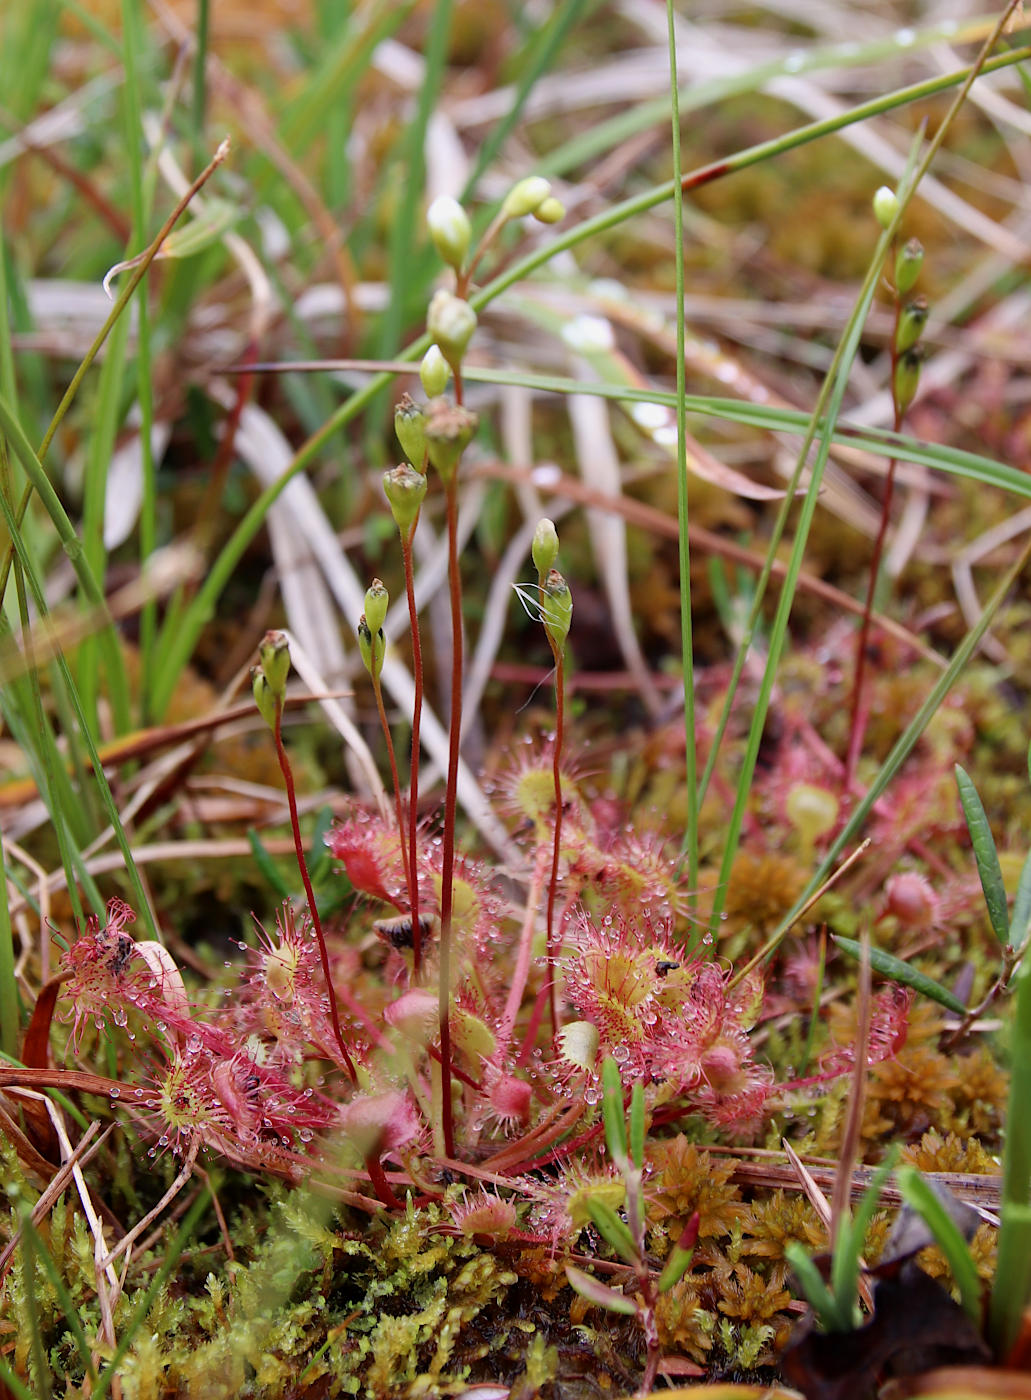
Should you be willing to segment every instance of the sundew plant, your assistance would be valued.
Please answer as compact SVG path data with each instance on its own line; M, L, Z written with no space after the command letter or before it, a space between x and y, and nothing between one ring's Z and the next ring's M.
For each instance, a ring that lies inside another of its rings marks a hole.
M1029 763L1027 709L1025 306L1028 39L1018 5L943 19L902 7L786 18L776 6L702 17L675 3L487 8L458 3L85 7L34 0L3 17L0 255L0 852L0 1126L6 1199L0 1227L0 1389L13 1396L596 1396L736 1380L764 1395L786 1375L806 1394L873 1395L891 1367L1025 1365L1030 1152L1011 1110L1026 1092ZM843 1382L799 1323L866 1357ZM918 1247L886 1243L900 1198L928 1223ZM912 1301L887 1325L886 1279ZM942 1188L981 1211L956 1225Z

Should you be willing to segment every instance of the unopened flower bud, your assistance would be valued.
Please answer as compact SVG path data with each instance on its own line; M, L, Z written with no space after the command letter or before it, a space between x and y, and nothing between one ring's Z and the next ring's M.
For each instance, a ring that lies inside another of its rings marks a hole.
M408 394L404 394L395 409L394 420L395 432L403 451L411 464L420 471L424 470L426 455L425 432L425 414L422 408L417 405Z
M566 1022L559 1030L556 1037L556 1047L560 1059L579 1069L591 1071L595 1068L600 1041L598 1029L593 1023L586 1021Z
M889 186L880 186L873 196L873 211L882 228L887 229L895 218L898 211L898 199L894 191Z
M903 296L912 289L919 275L924 257L924 247L916 237L909 240L898 252L895 265L895 286L898 293Z
M375 577L367 591L365 597L365 614L366 624L372 634L378 633L382 631L389 603L389 593L382 581Z
M916 871L909 870L900 872L890 877L885 885L885 912L895 917L904 928L923 931L930 929L937 921L940 909L940 901L929 881Z
M363 614L358 623L357 633L359 650L364 665L374 680L378 680L383 664L385 652L385 636L381 629L374 637Z
M554 566L558 555L559 542L556 528L552 520L542 517L536 528L532 545L532 559L540 577L545 578Z
M897 360L894 373L893 392L896 407L899 413L905 413L914 399L918 388L922 356L918 346L905 351Z
M406 538L416 523L422 503L425 497L428 485L426 476L407 462L383 474L383 487L395 521L402 536Z
M550 182L542 176L530 176L520 180L510 191L502 204L502 214L507 218L519 218L535 213L541 205L551 194Z
M280 698L283 694L290 668L290 657L288 640L284 633L277 631L270 631L265 634L259 647L260 664L273 695Z
M440 396L445 390L450 373L450 368L438 345L433 344L427 350L420 364L419 375L424 390L429 399Z
M254 699L260 714L270 728L274 729L276 724L277 702L264 671L257 666L251 669L252 690Z
M456 472L461 456L476 430L478 420L475 414L458 405L453 405L442 399L434 399L428 406L426 426L426 442L430 460L445 484L450 484Z
M565 217L566 210L564 205L555 196L548 196L533 212L533 217L538 221L545 224L555 224Z
M461 205L452 196L444 195L434 199L427 212L427 223L432 240L442 260L456 270L460 269L468 251L471 235L469 219Z
M438 289L432 298L427 312L427 329L431 338L439 347L445 359L454 372L458 372L464 355L477 324L476 314L468 302L443 289Z
M542 617L550 637L559 650L563 649L570 629L572 612L572 595L564 578L560 572L553 568L549 571L544 587L544 597L541 603Z
M895 348L897 353L902 353L912 348L920 338L927 321L929 310L927 299L920 295L907 303L900 312L895 338Z
M788 791L785 801L785 813L789 821L799 832L804 842L808 844L814 843L833 829L839 814L838 798L828 789L810 783L797 783Z

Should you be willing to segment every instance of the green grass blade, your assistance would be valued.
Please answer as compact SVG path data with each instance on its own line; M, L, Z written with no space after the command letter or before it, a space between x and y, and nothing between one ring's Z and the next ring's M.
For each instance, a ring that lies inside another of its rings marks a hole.
M24 1384L5 1361L0 1357L0 1378L10 1390L16 1400L38 1400L38 1396Z
M853 1324L851 1312L842 1317L840 1313L837 1302L809 1254L798 1241L787 1241L784 1248L785 1258L796 1275L803 1293L811 1309L825 1331L832 1333L850 1331Z
M970 1250L960 1230L931 1186L918 1169L910 1165L904 1165L898 1169L897 1183L904 1199L918 1213L930 1230L947 1260L960 1296L961 1304L976 1327L980 1328L982 1321L982 1284Z
M893 1144L874 1172L852 1218L845 1212L840 1223L838 1238L833 1243L830 1287L835 1299L839 1316L855 1319L858 1313L858 1285L861 1257L868 1228L879 1203L882 1190L898 1159L899 1145Z
M59 1305L90 1383L95 1383L96 1373L89 1345L80 1320L79 1311L44 1241L32 1222L31 1216L26 1210L21 1221L22 1238L31 1239L32 1247L55 1293Z
M881 456L890 456L1004 491L1023 499L1031 499L1031 483L1026 472L975 453L924 441L890 430L851 424L846 418L830 425L821 417L816 424L818 433L830 432L835 445L861 448ZM615 382L594 381L586 383L560 376L536 374L521 370L500 370L471 366L463 372L467 381L506 385L513 384L540 392L592 395L628 403L657 403L677 409L676 393ZM810 427L813 415L797 410L764 406L713 395L685 395L687 413L762 430L796 435ZM617 365L616 357L609 357L608 364Z
M333 437L365 408L394 376L384 370L351 395L300 448L284 474L258 497L231 535L183 617L183 623L163 661L154 696L154 719L162 717L178 678L233 571L257 532L262 528L267 511L295 476L310 466ZM889 111L954 87L966 80L973 69L965 69L942 78L904 88L872 104L861 104L830 120L809 124L771 142L765 142L685 176L683 184L687 189L781 153L885 111ZM672 197L674 181L668 181L619 203L586 220L510 264L469 300L478 312L506 290L551 260L554 256L616 226ZM1031 58L1031 47L1024 47L985 63L981 72L991 72ZM404 364L419 360L430 342L425 333L406 347L397 358Z
M1015 896L1009 931L1009 938L1013 947L1020 953L1027 939L1029 926L1031 922L1031 853L1025 860L1019 879Z
M637 1171L644 1170L645 1119L644 1085L638 1080L633 1086L631 1097L629 1116L629 1149L630 1161Z
M808 538L831 445L830 433L824 431L812 466L773 623L770 629L767 656L746 742L734 802L727 827L710 920L710 931L715 935L721 919L760 746L779 665L787 637L787 625ZM764 566L757 582L749 619L737 656L720 717L719 737L725 733L735 694L759 622L761 605L780 543L821 419L832 425L840 411L852 366L890 243L890 231L882 229L863 284L825 380L772 533ZM702 784L703 791L713 769L719 739L713 743Z
M59 652L56 662L69 701L73 709L80 736L89 758L93 781L123 857L137 913L143 920L152 938L160 937L95 743L79 701L67 660ZM24 572L38 616L44 619L47 615L46 599L32 559L6 497L0 491L0 505L16 556ZM35 458L16 421L12 419L9 437L16 447L24 447L37 470L42 474L42 467ZM50 777L64 776L64 768L55 746L50 762ZM80 863L79 878L88 890L96 891ZM80 557L78 563L84 578L95 588L88 570ZM118 641L111 626L102 632L116 646ZM56 803L48 808L53 819L63 809ZM0 422L9 411L0 396ZM96 615L108 616L102 597ZM66 865L69 875L69 892L74 899L74 882L70 877L70 867ZM48 791L47 786L41 786L41 794ZM67 519L58 503L60 515Z
M602 1110L606 1144L611 1161L619 1167L627 1162L627 1144L623 1097L623 1086L618 1063L611 1057L607 1057L602 1064Z
M389 271L390 299L380 324L378 339L380 357L392 355L399 345L407 314L409 294L417 262L415 255L423 222L419 212L425 184L425 155L426 131L444 80L454 0L436 0L429 26L428 40L424 55L424 74L415 111L399 153L400 164L404 171L399 207L392 219L389 246Z
M126 78L123 87L123 111L132 216L132 231L128 254L134 254L145 246L153 186L147 187L144 180L142 114L144 99L140 79L140 59L144 46L140 6L133 0L123 0L123 60ZM141 569L145 569L157 548L156 489L152 442L154 418L153 375L149 301L146 280L137 298L135 388L140 417L139 438L141 453L142 491L139 525L139 556ZM152 672L157 625L157 601L147 596L142 604L139 621L140 676L139 715L141 724L149 723L148 684ZM193 116L195 148L200 154L205 100L205 65L208 35L208 0L201 0L193 78ZM129 718L116 710L116 722L124 733ZM174 239L181 229L168 236Z
M758 953L734 974L729 985L735 987L756 967L763 963L781 943L802 910L834 869L840 855L862 830L873 808L902 766L952 687L967 668L980 642L1003 602L1031 558L1030 540L1001 580L978 620L957 648L948 666L935 683L928 695L883 762L875 778L795 902Z
M922 995L960 1016L965 1015L967 1008L955 995L925 974L921 973L910 964L880 949L870 948L870 965L879 974L897 983L910 987ZM856 961L860 960L860 945L858 941L840 935L832 935L834 944Z
M1003 1176L997 1263L989 1310L989 1333L997 1358L1004 1361L1020 1330L1022 1315L1031 1298L1031 1114L1027 1111L1031 1098L1031 962L1025 957L1015 975L1016 989L1009 1046L1011 1073L1003 1158Z
M481 142L471 171L460 198L463 203L472 194L481 175L490 165L518 123L528 99L541 76L549 70L570 33L580 21L598 6L598 0L566 0L554 8L539 30L532 44L532 51L519 65L519 73L511 106Z
M102 1400L109 1390L113 1381L120 1376L121 1363L130 1348L137 1333L144 1323L156 1298L170 1276L182 1252L192 1235L211 1199L210 1187L205 1187L187 1213L182 1224L169 1243L161 1263L142 1297L136 1305L127 1323L109 1364L103 1372L92 1394L93 1400Z
M686 442L686 384L684 292L685 288L682 162L674 0L667 0L667 21L672 125L674 246L677 352L676 365L678 549L681 635L681 676L684 694L686 824L682 842L682 852L685 857L690 909L696 911L699 861L698 820L700 801L697 766L692 598L691 594L687 453Z
M273 859L266 849L255 831L251 829L246 833L257 872L270 889L279 899L288 901L293 897L293 893Z
M32 1365L41 1393L37 1393L36 1400L48 1400L53 1391L53 1376L49 1365L42 1332L41 1311L37 1294L37 1262L34 1233L25 1232L21 1242L23 1294L23 1305L27 1314L30 1334L29 1349ZM23 1209L23 1218L27 1217L28 1211Z
M15 959L13 937L8 901L5 897L0 902L0 1050L10 1058L18 1053L21 1021L20 1001L15 970ZM0 842L0 888L7 889L3 846Z
M1009 942L1009 918L1007 900L997 849L983 804L970 777L958 763L954 768L960 799L969 832L991 926L1000 944L1005 945Z

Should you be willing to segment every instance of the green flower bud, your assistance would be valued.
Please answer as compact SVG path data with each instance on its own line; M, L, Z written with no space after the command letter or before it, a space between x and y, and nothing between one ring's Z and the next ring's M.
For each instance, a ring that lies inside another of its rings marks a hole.
M429 458L446 486L451 483L465 448L474 435L478 421L477 416L464 408L439 398L431 401L427 407L426 440Z
M420 364L419 375L424 390L429 398L439 397L445 390L450 373L450 368L438 345L432 344L426 352Z
M903 296L913 288L920 272L924 256L924 249L918 238L911 238L898 252L895 265L895 285L898 293Z
M507 218L519 218L535 213L542 203L551 196L550 182L543 177L531 176L520 180L510 191L502 204L502 215Z
M906 352L915 345L923 331L928 317L929 309L927 299L919 295L902 308L897 325L895 339L895 348L897 355Z
M259 647L260 664L274 697L282 697L285 691L285 687L290 668L289 644L285 635L278 631L270 631L265 634Z
M785 813L789 821L800 834L804 842L811 845L834 828L839 813L839 805L837 797L827 789L809 783L798 783L788 791L785 801Z
M922 355L919 346L905 351L896 362L893 384L893 393L896 407L900 414L906 412L915 397L918 388Z
M873 211L882 228L887 229L893 221L898 211L898 200L894 191L889 186L881 186L875 193L873 200Z
M538 221L545 224L555 224L565 217L566 210L564 205L555 196L548 196L533 212L533 217Z
M251 669L252 691L255 702L263 719L274 730L276 721L277 701L272 689L264 672L258 665Z
M462 206L451 196L443 195L434 200L427 211L427 224L433 242L442 260L456 270L460 269L468 251L471 237L471 230L469 220Z
M541 601L542 618L546 629L553 642L560 651L564 649L571 623L572 609L572 596L564 578L560 572L553 568L549 571L544 587L544 597Z
M422 503L426 494L428 485L426 475L406 463L384 473L383 478L384 490L395 521L402 536L407 538L416 523Z
M476 314L468 302L443 289L439 289L432 298L427 312L427 329L431 338L439 347L446 361L456 373L460 370L461 362L477 324Z
M382 630L378 630L374 640L365 616L363 614L358 623L357 634L360 655L367 671L377 681L382 669L385 653L385 637Z
M558 554L559 542L556 528L552 520L542 517L536 528L532 545L532 559L540 577L545 578L554 566Z
M365 618L368 629L373 633L381 633L389 604L389 593L382 581L375 577L367 591L365 597Z
M426 461L425 427L425 413L406 392L402 397L395 409L394 419L395 433L406 456L413 466L422 471Z

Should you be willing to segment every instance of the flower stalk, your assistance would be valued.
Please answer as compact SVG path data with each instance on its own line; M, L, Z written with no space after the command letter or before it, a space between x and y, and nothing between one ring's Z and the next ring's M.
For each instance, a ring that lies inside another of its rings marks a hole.
M285 786L295 853L316 938L325 979L334 1039L352 1081L357 1084L357 1071L344 1040L339 1014L336 991L332 977L327 946L303 848L292 769L282 738L282 720L284 708L286 680L290 665L288 644L282 633L268 632L259 650L260 664L252 674L253 693L260 712L272 728L277 757Z

